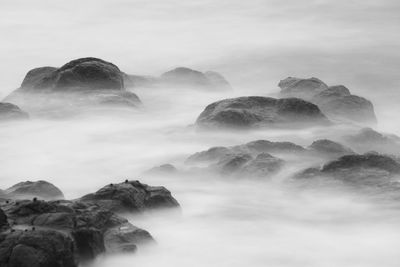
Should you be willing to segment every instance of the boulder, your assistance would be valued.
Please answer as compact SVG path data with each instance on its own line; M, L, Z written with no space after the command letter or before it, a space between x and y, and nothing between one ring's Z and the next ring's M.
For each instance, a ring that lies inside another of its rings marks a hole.
M356 154L351 149L339 143L329 140L325 139L321 139L313 142L309 147L311 151L319 154L328 155L341 156L345 155Z
M4 121L5 120L15 120L28 119L29 117L27 113L23 111L16 105L9 103L4 102L0 102L0 120Z
M376 123L376 118L373 105L369 100L359 96L351 94L349 89L342 85L331 86L329 87L323 82L316 78L305 79L289 77L281 81L278 85L281 89L281 95L284 97L298 97L318 105L322 112L331 119L341 121L363 123Z
M328 178L343 182L346 184L361 186L365 186L392 189L399 186L395 178L400 172L400 163L390 156L378 154L374 153L375 154L366 153L368 154L358 155L360 154L342 156L336 160L327 163L320 168L310 168L305 170L299 174L296 175L296 178ZM392 185L397 184L396 187Z
M87 57L89 58L82 58L71 61L59 68L49 67L36 68L28 72L23 81L20 88L16 90L6 97L6 100L34 110L37 109L42 109L51 104L65 107L70 106L74 109L79 106L104 105L117 105L133 107L137 106L141 103L138 97L134 93L126 91L124 84L124 73L120 71L117 66L109 62L96 58Z
M117 184L110 184L102 188L94 193L83 196L79 201L104 208L104 209L119 212L137 212L144 211L145 209L178 207L179 206L178 202L174 199L169 191L163 187L155 187L140 183L139 181L127 181Z
M34 231L30 230L26 231L21 230L11 231L0 233L0 266L9 267L77 267L78 265L74 257L74 244L71 237L59 231L47 229L39 229Z
M211 104L207 106L197 119L196 125L201 128L227 128L246 129L264 127L303 127L315 125L330 125L329 121L316 105L306 101L296 98L278 99L267 97L249 96L251 97L242 97L222 100Z
M20 199L33 198L33 197L50 200L53 199L63 199L64 196L61 190L54 185L46 181L41 180L37 181L32 181L20 182L5 190L5 192L9 198Z

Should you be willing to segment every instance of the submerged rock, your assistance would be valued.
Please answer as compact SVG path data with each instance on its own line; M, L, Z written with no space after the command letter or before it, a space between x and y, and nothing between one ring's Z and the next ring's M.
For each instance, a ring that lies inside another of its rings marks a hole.
M33 182L32 181L20 182L5 190L5 192L9 198L19 199L23 198L23 199L36 197L49 200L56 199L63 199L64 196L61 190L54 185L46 181L40 180Z
M0 102L0 119L1 121L8 120L16 120L27 119L29 118L28 113L27 113L23 111L16 105L10 103Z
M351 94L349 89L342 85L332 86L329 87L319 79L315 78L305 79L289 77L281 81L278 86L281 88L281 95L285 97L298 97L312 102L318 105L322 112L331 119L340 120L351 121L359 123L375 123L376 121L373 105L370 101L362 97Z
M226 99L221 101L215 102L207 106L197 119L196 125L202 128L230 128L245 129L261 127L302 127L316 125L330 125L329 121L319 109L316 105L297 98L277 99L266 97L250 96L252 97L242 97L230 99Z

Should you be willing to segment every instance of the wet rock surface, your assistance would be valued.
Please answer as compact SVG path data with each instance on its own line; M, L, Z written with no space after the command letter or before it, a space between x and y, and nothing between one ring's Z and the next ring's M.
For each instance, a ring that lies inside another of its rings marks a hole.
M0 265L8 267L48 266L73 267L77 266L81 263L92 260L97 256L103 253L126 253L135 252L139 246L155 242L150 233L133 225L127 220L113 211L124 212L139 212L149 209L172 207L178 207L178 203L164 187L152 187L136 181L127 181L113 186L106 186L94 194L85 196L76 200L58 200L48 201L35 198L27 200L4 200L0 202ZM22 185L27 183L19 183L15 188Z
M314 125L330 125L329 121L316 105L306 101L296 98L278 99L266 97L252 96L248 97L242 97L222 100L211 104L207 106L197 119L196 125L201 128L230 128L245 129L263 127L304 127Z

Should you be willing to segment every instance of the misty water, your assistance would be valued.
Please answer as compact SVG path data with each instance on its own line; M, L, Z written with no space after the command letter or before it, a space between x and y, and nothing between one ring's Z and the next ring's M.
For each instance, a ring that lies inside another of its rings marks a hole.
M201 91L190 88L138 88L134 90L144 104L138 109L98 109L66 115L58 110L39 112L24 106L31 116L29 121L5 122L0 124L0 188L6 188L21 181L42 179L53 183L63 191L66 199L74 199L112 183L136 178L145 184L165 186L182 206L179 211L149 211L142 214L126 215L132 224L150 231L157 244L140 247L137 253L101 256L85 267L154 267L165 266L266 267L398 267L400 263L400 209L398 200L341 186L300 185L291 182L290 177L304 168L322 164L325 160L291 155L283 169L269 179L233 179L206 172L193 172L184 162L189 155L216 146L233 146L260 139L275 141L290 141L306 147L319 138L335 139L358 127L350 126L320 127L293 130L269 129L240 132L204 132L196 130L193 125L200 112L213 101L244 95L277 96L279 80L291 76L320 78L330 84L344 84L356 93L373 101L378 121L377 130L400 135L398 120L400 45L398 36L400 7L398 1L369 1L363 0L341 1L277 1L273 0L231 1L128 1L67 1L42 1L0 0L0 31L2 38L0 45L0 96L4 97L19 86L26 72L34 67L51 65L59 66L75 58L93 56L111 61L127 73L156 75L178 66L188 66L202 71L215 70L222 73L233 86L233 91L217 92ZM173 164L180 171L176 174L145 174L147 170L165 163Z

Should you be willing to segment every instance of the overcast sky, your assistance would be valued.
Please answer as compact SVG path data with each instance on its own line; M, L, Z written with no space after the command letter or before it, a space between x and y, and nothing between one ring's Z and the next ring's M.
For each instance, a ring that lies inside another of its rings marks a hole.
M241 0L129 0L61 0L0 0L0 74L0 96L4 96L19 85L28 69L44 65L59 66L72 59L87 56L99 57L117 64L124 72L157 75L166 70L181 65L205 70L214 69L223 72L237 89L246 92L266 90L274 91L278 80L289 76L316 76L331 84L344 83L354 91L369 94L377 90L392 93L400 84L399 70L400 62L400 0Z

